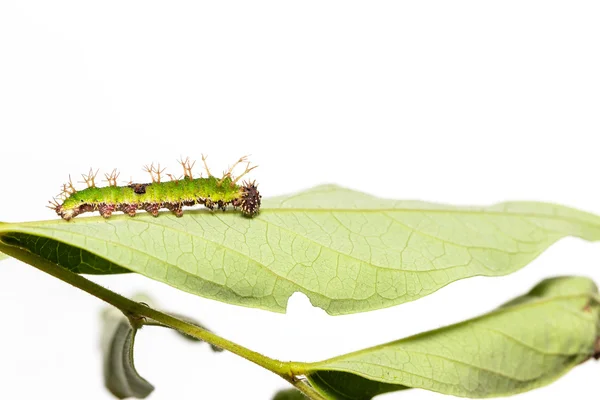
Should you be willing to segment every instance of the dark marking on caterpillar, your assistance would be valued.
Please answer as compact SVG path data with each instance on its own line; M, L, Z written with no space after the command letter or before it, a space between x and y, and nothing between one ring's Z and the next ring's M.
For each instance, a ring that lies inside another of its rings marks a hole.
M146 187L150 185L151 184L141 184L135 183L137 184L131 184L127 186L131 188L132 188L135 194L145 194L146 192Z

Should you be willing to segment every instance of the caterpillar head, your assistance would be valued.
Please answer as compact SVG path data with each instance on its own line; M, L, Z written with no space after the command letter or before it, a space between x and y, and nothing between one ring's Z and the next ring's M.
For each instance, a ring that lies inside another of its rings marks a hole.
M257 214L260 208L261 202L261 196L254 181L252 182L245 182L241 188L241 194L242 198L240 206L242 213L247 216L251 217Z
M96 210L92 204L89 204L84 195L81 194L85 191L72 192L67 198L66 197L61 205L55 201L51 208L62 218L68 221L80 214L87 212L90 212Z

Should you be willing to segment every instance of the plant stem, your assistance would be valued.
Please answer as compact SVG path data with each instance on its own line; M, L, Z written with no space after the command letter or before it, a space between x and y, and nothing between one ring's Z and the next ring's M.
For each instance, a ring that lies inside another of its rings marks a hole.
M304 381L298 379L291 370L294 363L275 360L230 341L200 327L149 307L143 303L139 303L118 294L81 276L24 249L7 245L0 242L0 251L35 267L100 299L122 311L131 320L147 318L159 324L173 329L231 352L273 372L292 384L310 399L319 400L327 400ZM149 320L149 325L154 324Z

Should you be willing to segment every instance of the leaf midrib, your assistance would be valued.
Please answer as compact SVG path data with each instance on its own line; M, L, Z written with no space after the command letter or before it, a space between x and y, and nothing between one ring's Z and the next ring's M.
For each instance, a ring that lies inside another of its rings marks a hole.
M329 297L328 295L316 292L307 288L296 282L291 281L289 278L279 275L272 270L268 268L263 264L239 252L237 253L256 263L276 278L289 282L292 285L303 289L307 293L312 294L318 297L323 297L331 301L338 301L343 299ZM107 240L102 240L106 243L112 244L116 247L121 247L154 259L161 263L166 264L181 271L187 275L194 275L189 272L184 270L178 266L137 249L127 246L120 243ZM44 237L64 244L68 246L81 248L61 241L52 236L37 234L36 236ZM7 233L13 232L30 234L32 233L21 229L13 229L4 231ZM224 287L221 283L205 279L195 275L196 278ZM68 232L68 233L86 238L90 238L90 236L77 232ZM51 228L35 227L43 231L54 229L65 232L63 229ZM85 249L88 252L104 258L104 256L93 251ZM250 296L253 298L259 298L273 296L272 292L271 294L264 296ZM431 271L408 271L415 273L427 273ZM460 266L454 266L437 270L448 270ZM219 243L205 239L209 242L219 244ZM352 298L345 298L349 300L356 300ZM376 293L369 297L377 296ZM110 261L120 265L122 265L114 261ZM240 295L236 293L237 296L244 297ZM236 253L237 251L232 249ZM396 270L402 272L402 270Z
M451 208L341 208L274 208L262 207L257 218L260 219L260 214L300 212L321 213L333 213L337 212L352 213L368 213L391 212L416 213L441 213L458 214L479 215L483 214L503 216L535 218L544 218L554 220L566 221L600 229L600 222L594 223L576 218L557 215L506 211L488 210L484 208L475 209ZM94 216L92 217L79 217L77 221L70 221L68 222L57 219L11 223L0 223L3 225L22 225L35 224L36 227L42 224L68 223L73 224L84 223L83 220L106 221L102 216ZM570 207L560 205L551 203L538 202L518 202L512 203L500 203L490 206L496 206L504 204L519 204L542 205L557 207L578 213L587 214L588 217L599 218L597 215ZM218 213L216 211L211 211L203 209L190 209L185 212L189 214L205 214L210 217ZM133 219L123 213L122 215L114 215L109 218L113 219ZM172 216L169 211L161 211L158 218L162 215ZM229 210L227 212L241 215L239 211ZM140 213L150 218L155 218L143 213Z
M374 362L359 360L351 360L341 359L348 355L313 364L305 364L309 367L302 372L309 374L313 371L335 371L355 374L364 378L384 383L408 386L406 382L402 383L395 380L385 379L384 376L376 376L362 371L352 370L352 365L363 365L372 366L383 369L387 369L437 382L444 385L457 386L459 384L451 384L438 380L433 377L424 376L414 372L410 372L394 366L378 364ZM447 357L442 355L423 352L415 350L403 350L407 353L432 357L458 364L474 369L482 371L510 380L517 382L529 382L537 380L546 375L543 373L533 378L527 379L520 379L517 377L507 375L507 374L463 361ZM581 355L590 355L585 352L563 353L552 354L540 351L504 333L504 335L514 340L523 346L543 355L552 355L557 357L566 358ZM339 366L344 364L351 365L350 369ZM414 365L411 361L407 361L408 364ZM334 364L326 363L333 361ZM310 368L311 365L316 368ZM424 388L426 386L419 386Z
M501 377L505 379L517 382L528 382L537 380L544 376L545 376L545 373L531 379L521 379L507 375L503 373L467 363L465 362L438 355L414 351L409 352L411 353L436 358L465 366L477 370ZM409 372L399 368L391 366L385 366L373 362L363 361L338 361L337 364L346 364L350 365L355 364L360 364L377 367L383 369L387 369L398 372L402 374L407 374L427 379L446 385L456 386L459 384L451 384L435 379L435 377L429 377L413 372ZM386 379L382 376L375 376L362 371L350 371L340 366L333 365L328 367L326 370L335 370L341 372L348 372L373 380L381 382L407 386L409 384ZM573 356L585 353L575 353L570 355ZM318 369L322 371L326 369ZM408 363L411 364L410 360Z
M132 220L129 222L138 223L143 223L176 232L191 237L196 237L226 249L250 261L254 262L263 269L267 271L277 278L284 280L311 293L317 294L332 300L340 300L316 292L309 289L272 270L266 265L250 256L219 242L207 238L203 236L196 236L184 231L169 225L164 225L153 220ZM374 268L406 273L419 274L448 270L467 265L469 264L423 270L412 270L396 268L392 268L376 264L370 261L366 261L328 246L319 243L309 238L302 236L303 241L304 239L320 247L326 248L337 254L350 258L359 262L363 262L373 266ZM468 246L446 241L442 239L430 236L440 242L471 249L496 250L512 255L521 254L534 254L537 252L526 252L520 251L514 252L498 249L493 247L477 246ZM173 264L144 252L117 242L102 239L104 242L140 253L156 260L174 267L187 274L191 274L190 273ZM35 225L34 228L44 231L58 230L65 233L77 235L86 238L93 236L86 234L74 231L68 231L59 227L47 227ZM270 221L261 221L266 225L270 225L301 237L300 234ZM405 226L410 230L417 232L426 236L428 235L416 229ZM45 237L54 240L58 240L50 235L44 235ZM100 255L89 250L85 250L95 254ZM110 224L110 220L105 222ZM210 281L216 284L218 282ZM22 231L18 229L15 231ZM22 233L29 233L25 231ZM390 220L397 222L393 219Z
M189 272L184 270L178 266L138 249L124 245L122 243L104 239L102 239L103 242L109 244L129 250L157 260L158 262L166 264L183 272L189 275L193 275ZM247 258L247 259L255 262L276 277L287 281L291 284L302 287L294 282L293 282L286 278L277 274L261 263L235 250L225 246L222 246L238 254ZM55 228L52 229L83 237L84 238L91 238L91 236L78 232L73 231L73 232ZM188 235L192 235L174 228L161 225L156 225L158 226ZM78 247L61 241L51 236L43 236L45 237L62 243L69 246ZM223 286L217 282L207 280L194 275L196 278L198 278L218 285ZM208 242L219 245L222 244L203 238L201 238ZM101 257L105 257L90 250L84 249L87 251ZM50 230L50 228L38 228L42 230ZM152 224L152 222L144 221L144 223ZM315 293L307 289L304 289L308 292ZM20 232L24 234L29 232Z
M266 271L272 275L277 279L283 280L296 287L301 288L305 291L312 294L325 297L330 300L341 300L314 291L309 289L297 282L292 281L288 277L278 274L266 265L250 256L219 242L207 238L203 236L196 236L170 225L166 225L151 219L138 220L130 219L129 222L140 223L144 223L148 225L153 225L159 228L173 231L191 238L196 237L223 248L258 265L261 269ZM344 253L327 245L322 244L317 242L312 239L302 236L303 240L310 242L321 248L325 248L339 255L350 258L359 262L368 264L372 266L376 269L415 274L429 273L456 268L458 266L452 266L444 268L436 268L424 270L413 270L397 268L392 268L376 264L371 261L363 260L350 254ZM485 246L471 246L453 242L431 235L420 230L409 226L386 214L392 223L396 223L408 230L444 243L468 249L476 249L500 251L506 254L512 255L523 254L535 254L540 252L511 251ZM119 247L125 248L131 251L143 254L160 262L178 269L186 274L191 274L178 266L163 260L157 257L128 246L106 240L106 242ZM57 230L71 234L76 234L85 238L90 237L90 235L66 230L57 226L47 227L51 221L43 221L45 226L35 225L34 227L41 230ZM291 234L301 236L300 234L286 227L280 225L270 220L262 220L258 219L257 221L262 221L265 225L269 225L285 231ZM331 213L337 212L338 210L318 210L309 209L312 211L323 211ZM231 228L223 219L216 216L220 222ZM452 210L434 210L449 213L455 212ZM428 210L407 210L417 212L430 211ZM479 211L475 213L479 215L488 213ZM16 226L24 225L26 226L32 223L23 223ZM45 235L50 239L57 240L51 236ZM6 224L8 228L16 224ZM401 209L392 209L395 211L404 211ZM497 212L500 215L506 215L506 213ZM514 214L514 216L521 216L525 214ZM208 280L211 282L220 285L218 282ZM383 210L370 210L380 212ZM542 241L531 243L544 243ZM503 232L500 229L496 228L499 232ZM565 218L556 217L562 220ZM548 231L546 228L539 228ZM273 211L282 209L272 209Z
M391 212L414 213L439 213L477 215L485 214L492 215L516 217L537 218L543 218L573 222L598 228L600 227L600 223L597 224L591 223L586 220L581 220L576 218L557 215L517 212L489 210L483 209L466 210L464 209L430 209L426 208L422 209L398 208L261 208L259 215L263 213L300 212L323 213L333 213L337 212L352 213L387 213ZM537 204L550 205L579 213L584 213L596 218L599 218L594 214L564 206L561 206L548 203L537 203L533 202L530 204ZM198 212L203 210L194 210Z
M480 210L426 209L381 208L373 209L335 209L301 208L268 208L261 209L261 213L299 212L304 213L329 213L334 214L340 212L363 213L421 213L426 214L430 213L463 214L486 216L494 215L521 218L540 218L559 221L564 221L600 230L600 223L596 224L575 218L545 214L522 213ZM509 254L524 254L536 252L513 252L492 247L466 245L441 238L405 224L390 216L386 215L390 220L411 231L417 232L422 235L445 243L472 249L499 250ZM16 223L5 224L21 226L33 225L38 228L42 225L51 225L63 222L59 220L47 220ZM533 224L539 229L564 237L570 234ZM202 213L217 217L221 223L228 225L223 219L213 213L202 210L191 210L187 213ZM76 222L68 222L83 224L83 220L88 219L92 222L101 220L107 222L103 217L84 217ZM257 218L257 221L262 221L289 232L299 235L298 233L283 227L273 222ZM548 241L530 241L513 238L511 239L517 242L531 244L540 244ZM130 218L134 218L124 215L115 215L110 218L118 220ZM158 226L167 226L154 223L146 217L143 222L152 223ZM494 224L496 231L507 234ZM585 212L577 210L563 207L576 212ZM528 224L533 222L527 220ZM314 242L320 246L324 245ZM367 262L363 260L356 259L360 261ZM549 203L541 203L550 205ZM339 254L348 255L343 253Z

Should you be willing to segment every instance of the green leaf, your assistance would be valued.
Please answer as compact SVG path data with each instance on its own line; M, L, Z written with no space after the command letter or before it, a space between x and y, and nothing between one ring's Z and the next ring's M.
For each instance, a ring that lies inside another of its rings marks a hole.
M145 398L154 390L154 386L140 376L135 367L133 354L134 350L134 346L137 329L132 326L126 317L119 311L115 309L105 310L103 317L104 323L102 338L103 348L104 379L106 388L117 398L122 399L131 397L140 398Z
M543 281L526 294L481 317L393 342L315 363L296 364L295 373L306 375L312 386L327 396L337 399L367 400L378 394L409 388L421 388L456 396L478 398L506 396L530 390L552 382L582 362L595 356L599 332L600 310L597 287L590 279L579 277L561 277Z
M413 201L386 200L335 186L320 186L297 194L264 200L260 215L251 219L234 212L187 211L181 219L164 212L156 218L146 214L133 217L116 215L107 220L100 217L79 217L70 222L58 220L0 225L0 252L3 243L25 251L30 251L79 273L109 274L133 271L191 293L229 303L284 312L290 295L297 291L306 294L314 305L322 308L330 314L345 314L382 308L421 298L456 280L478 275L495 276L508 274L526 265L557 240L569 235L591 240L600 240L600 217L558 205L528 202L506 203L484 208L457 207Z
M3 259L7 259L10 257L6 255L5 254L0 252L0 261L5 260Z

